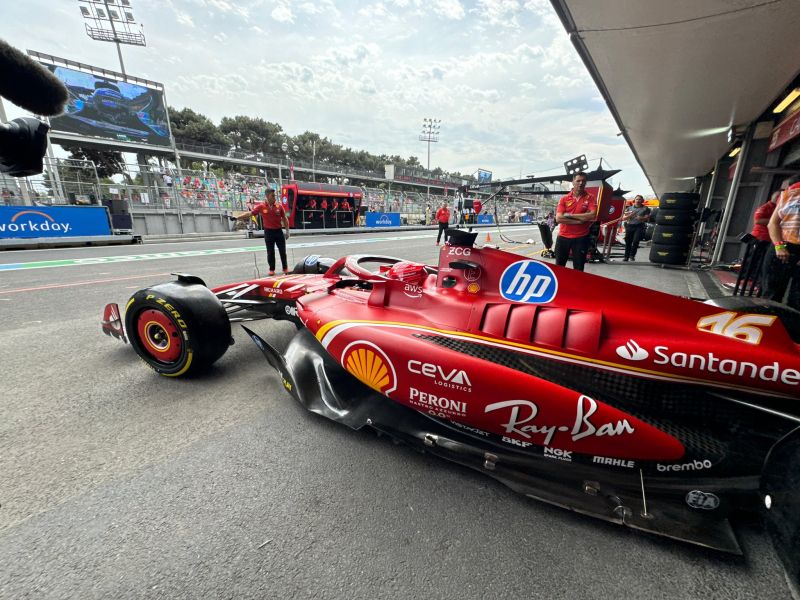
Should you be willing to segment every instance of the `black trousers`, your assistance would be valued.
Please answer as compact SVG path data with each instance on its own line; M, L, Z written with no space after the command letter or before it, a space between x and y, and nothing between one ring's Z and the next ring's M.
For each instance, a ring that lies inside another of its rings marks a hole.
M449 223L438 222L438 226L439 226L436 243L438 244L439 243L442 236L445 231L449 226ZM446 242L446 237L445 240Z
M565 267L571 251L572 255L572 265L575 270L583 271L589 246L589 235L577 238L566 238L559 235L556 241L555 248L555 252L556 264Z
M770 246L765 257L762 278L763 290L762 297L782 303L787 288L791 282L786 304L792 308L800 310L800 245L794 244L786 244L789 255L788 261L784 263L777 258L774 247Z
M631 225L626 225L625 240L625 251L624 258L635 258L639 243L644 233L645 225Z
M267 253L268 266L270 271L275 271L275 246L277 246L280 256L282 266L285 271L288 267L287 266L286 245L283 230L279 229L264 229L264 236Z

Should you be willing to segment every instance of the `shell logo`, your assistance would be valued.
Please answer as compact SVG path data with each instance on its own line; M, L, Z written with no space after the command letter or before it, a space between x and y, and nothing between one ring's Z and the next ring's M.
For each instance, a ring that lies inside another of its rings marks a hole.
M346 370L366 385L382 394L388 395L397 388L397 377L395 369L385 352L373 343L365 341L355 341L348 345L342 353L342 363Z

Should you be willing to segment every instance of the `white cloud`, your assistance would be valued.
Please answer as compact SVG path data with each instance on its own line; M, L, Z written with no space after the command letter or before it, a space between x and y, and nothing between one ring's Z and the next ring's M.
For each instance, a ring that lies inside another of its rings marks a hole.
M164 83L171 106L188 106L218 122L223 116L246 114L279 123L290 135L310 130L346 145L376 153L424 156L426 149L417 138L422 116L443 118L441 140L432 150L432 165L468 173L480 167L492 170L497 177L543 172L582 152L618 167L635 163L589 76L547 0L368 0L362 3L342 0L164 0L136 3L136 16L146 27L148 47L123 49L129 73ZM51 0L28 0L9 4L9 22L34 22L25 32L7 31L8 42L105 68L119 69L114 48L74 34L83 27L78 10L53 10ZM647 190L638 168L626 168L622 175L626 186Z
M521 7L517 0L479 0L478 5L478 11L481 17L487 20L490 25L517 28L519 24L516 16Z
M465 11L459 0L434 0L430 2L430 4L433 11L436 15L449 19L456 20L462 20L465 16Z
M286 2L280 2L271 12L271 17L276 21L283 23L294 23L294 16L291 9L290 5Z

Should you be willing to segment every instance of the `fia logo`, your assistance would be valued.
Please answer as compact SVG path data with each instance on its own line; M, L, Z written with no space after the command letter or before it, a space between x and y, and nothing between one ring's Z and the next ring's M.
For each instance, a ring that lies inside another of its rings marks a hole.
M650 355L647 351L637 344L638 343L631 339L624 345L617 347L616 350L617 355L625 359L635 361L640 361L645 359Z
M719 507L720 501L719 497L712 493L708 493L697 490L692 490L686 494L686 504L693 508L707 510L713 510Z
M530 260L515 262L505 269L500 280L500 293L503 298L516 302L521 302L535 304L541 304L551 302L556 296L558 285L558 281L554 273L546 264L537 261Z

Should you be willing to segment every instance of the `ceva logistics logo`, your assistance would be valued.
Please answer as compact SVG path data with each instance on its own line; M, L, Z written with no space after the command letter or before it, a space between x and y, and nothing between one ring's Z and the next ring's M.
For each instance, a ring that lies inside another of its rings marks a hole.
M541 304L550 302L555 298L558 287L558 281L554 273L546 264L537 261L529 260L515 262L505 269L500 280L500 292L502 297L511 301L535 304Z

